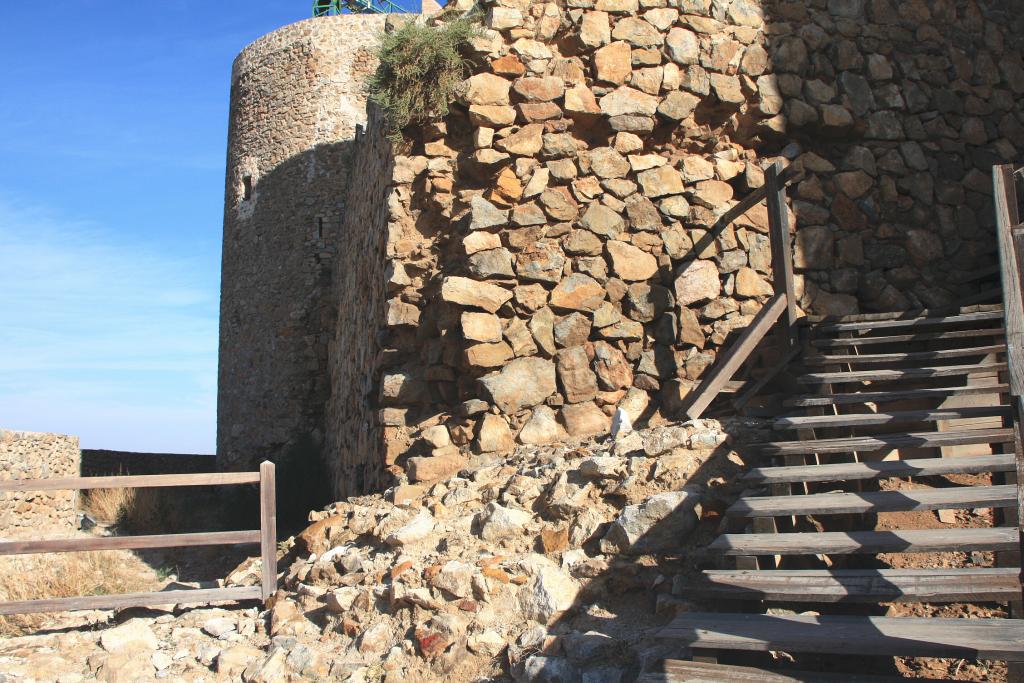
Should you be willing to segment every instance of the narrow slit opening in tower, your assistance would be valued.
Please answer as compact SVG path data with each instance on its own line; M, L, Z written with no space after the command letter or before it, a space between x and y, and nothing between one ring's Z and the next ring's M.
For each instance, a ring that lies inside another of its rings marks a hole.
M243 200L247 200L251 199L253 186L252 180L252 176L247 175L242 178L243 184Z

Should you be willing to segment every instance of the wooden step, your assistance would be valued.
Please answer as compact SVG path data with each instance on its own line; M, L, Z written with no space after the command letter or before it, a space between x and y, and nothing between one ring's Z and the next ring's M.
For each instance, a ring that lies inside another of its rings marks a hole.
M829 338L813 339L809 342L814 346L821 348L838 348L842 347L925 342L948 341L960 339L971 339L991 337L1004 337L1006 330L1002 326L989 328L908 334L883 336L867 336L844 338Z
M771 484L806 482L827 482L851 480L883 479L897 477L916 477L993 472L1013 472L1016 468L1014 453L929 459L888 460L885 461L754 468L743 474L741 480L748 483Z
M1017 503L1017 489L1015 485L995 486L968 486L934 489L914 489L898 491L844 492L815 494L754 497L744 497L729 507L726 514L733 517L771 517L801 515L861 514L873 512L918 511L948 509L969 509L991 507L1015 507Z
M866 364L939 360L976 356L982 356L994 353L1003 353L1007 350L1005 344L996 344L983 346L929 351L869 354L850 354L807 356L803 359L803 364L811 366L818 366L840 364Z
M968 407L940 408L925 410L895 411L888 413L870 413L810 416L790 416L777 418L773 423L773 429L780 430L817 429L839 427L859 427L911 423L932 422L947 420L986 417L1009 417L1013 414L1009 406L1001 405Z
M919 389L844 393L825 395L806 395L785 399L782 404L787 407L805 407L835 405L848 405L868 403L882 403L896 401L926 399L940 400L950 396L982 395L991 394L1006 394L1009 390L1009 384L997 384L989 386L968 386L923 388Z
M637 679L637 683L907 683L908 679L900 677L853 674L822 673L803 671L777 671L748 667L679 660L666 660L654 666L656 670L643 674ZM941 679L913 678L914 683L934 683Z
M921 530L797 533L725 534L720 536L706 548L710 551L730 556L844 554L906 553L937 552L967 552L977 550L1017 550L1020 535L1016 528L986 528Z
M795 652L986 659L1017 661L1024 659L1024 621L1008 619L959 619L894 617L773 615L749 614L683 613L658 633L659 638L673 640L697 649Z
M893 450L902 448L925 447L940 447L973 444L988 444L1007 443L1013 440L1013 429L992 428L988 429L968 429L937 432L899 433L812 440L766 442L751 445L751 450L761 455L783 455L864 452L870 452L884 449Z
M710 570L703 572L701 579L681 588L683 596L710 600L759 600L780 602L863 603L894 602L1006 602L1021 598L1020 568L972 568L963 569L783 570Z
M803 384L835 384L852 382L879 381L900 381L944 378L968 375L979 373L991 373L1005 371L1008 367L1006 362L988 362L966 365L937 366L899 369L884 369L815 373L810 373L798 376L797 381Z
M885 329L914 328L923 328L973 323L1003 319L1003 312L998 310L943 316L930 316L883 320L874 320L858 322L818 323L810 325L814 334Z

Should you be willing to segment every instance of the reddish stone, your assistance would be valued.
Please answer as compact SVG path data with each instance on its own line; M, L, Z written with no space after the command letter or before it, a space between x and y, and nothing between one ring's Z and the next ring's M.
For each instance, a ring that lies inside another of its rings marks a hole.
M418 645L423 656L429 659L435 658L442 653L454 642L446 635L434 630L421 627L416 629L415 634Z
M526 68L518 58L513 53L494 60L491 63L492 70L495 74L504 75L519 76L525 73Z

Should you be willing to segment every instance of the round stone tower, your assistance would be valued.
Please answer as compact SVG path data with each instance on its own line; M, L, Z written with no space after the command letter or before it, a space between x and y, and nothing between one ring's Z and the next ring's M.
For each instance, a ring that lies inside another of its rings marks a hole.
M222 260L217 455L222 469L252 469L266 457L278 463L281 478L309 484L320 480L324 407L330 391L327 363L328 340L335 327L331 261L339 247L337 235L346 208L351 150L358 126L366 122L365 78L377 67L373 52L386 23L382 15L344 15L309 19L279 29L250 44L233 63Z

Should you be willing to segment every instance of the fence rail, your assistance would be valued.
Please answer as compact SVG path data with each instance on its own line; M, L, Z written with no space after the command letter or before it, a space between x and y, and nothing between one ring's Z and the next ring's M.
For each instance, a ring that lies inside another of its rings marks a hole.
M277 589L275 465L264 461L258 472L86 477L56 479L14 480L0 482L0 492L19 491L85 490L104 488L151 488L258 484L260 491L260 529L238 531L59 539L0 542L0 556L38 553L125 550L222 545L259 545L261 549L262 569L261 585L255 586L151 592L0 602L0 615L154 606L181 603L204 603L225 601L268 600Z

